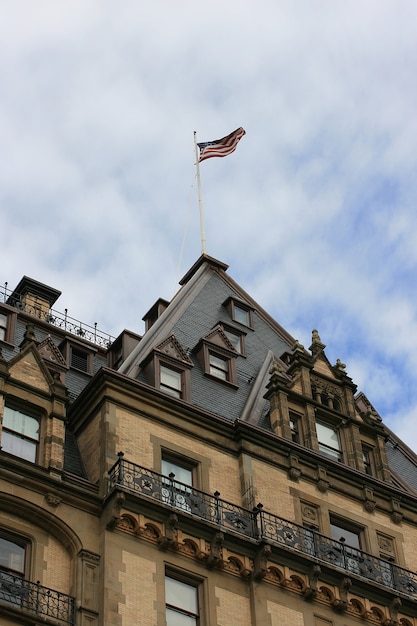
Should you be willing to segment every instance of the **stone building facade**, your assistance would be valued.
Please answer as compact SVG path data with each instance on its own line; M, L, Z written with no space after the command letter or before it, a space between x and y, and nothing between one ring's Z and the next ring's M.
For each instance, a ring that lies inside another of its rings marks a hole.
M307 350L263 310L230 276L225 264L204 254L182 279L180 289L171 301L161 299L144 315L144 335L125 330L115 339L54 310L59 291L25 276L14 290L2 289L0 307L0 625L155 626L343 626L370 624L417 626L417 461L413 452L386 427L374 406L356 387L340 359L332 366L316 329Z

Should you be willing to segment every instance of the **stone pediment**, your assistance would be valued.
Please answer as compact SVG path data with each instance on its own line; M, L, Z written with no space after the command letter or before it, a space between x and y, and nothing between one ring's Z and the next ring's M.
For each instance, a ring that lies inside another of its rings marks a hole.
M44 360L48 367L53 367L53 368L61 371L68 370L68 366L62 354L49 336L45 340L38 345L38 350L40 357Z
M209 332L209 333L202 337L202 340L209 343L221 348L224 350L227 350L237 355L237 353L233 345L228 338L225 333L221 326L216 326L216 327Z
M33 387L43 392L49 393L51 389L51 385L53 380L34 343L26 345L9 363L8 369L10 378L20 382L27 386Z
M182 362L192 367L192 362L184 349L178 341L175 336L176 335L171 335L155 348L155 350L171 358Z

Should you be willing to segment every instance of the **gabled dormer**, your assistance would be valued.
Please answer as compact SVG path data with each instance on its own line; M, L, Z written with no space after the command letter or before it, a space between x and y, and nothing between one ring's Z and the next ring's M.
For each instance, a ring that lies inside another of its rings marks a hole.
M383 426L371 412L359 411L355 404L356 386L346 372L346 366L338 359L335 365L331 365L324 351L326 346L322 342L317 330L312 331L312 341L309 354L299 342L294 343L293 349L281 355L281 362L287 366L286 370L275 364L271 371L271 376L266 397L270 402L270 423L275 433L315 451L327 459L339 463L343 463L378 478L389 481L390 477L384 444Z
M205 375L232 386L237 386L236 360L239 354L221 325L218 325L201 338L194 350L201 367Z
M62 354L50 337L48 337L38 345L38 353L45 363L52 376L57 375L63 384L65 381L65 373L68 369L68 366Z
M190 401L190 370L194 366L186 351L178 341L174 335L171 335L154 348L145 360L141 363L141 367L145 373L146 379L152 386L175 398Z
M52 371L43 358L48 350L48 344L44 342L40 353L32 328L28 328L19 353L8 362L0 358L0 391L1 451L19 460L34 463L50 469L51 472L63 470L64 456L66 407L68 399L66 388L62 384L58 370Z

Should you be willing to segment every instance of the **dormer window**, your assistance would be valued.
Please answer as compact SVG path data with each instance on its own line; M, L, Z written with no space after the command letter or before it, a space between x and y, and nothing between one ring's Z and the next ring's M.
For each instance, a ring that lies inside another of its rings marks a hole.
M209 371L211 375L222 380L229 380L229 359L215 354L209 351Z
M203 370L206 375L233 385L237 384L236 364L236 360L238 353L224 331L221 325L218 325L209 333L201 339L195 350L200 363Z
M0 313L0 341L4 341L6 340L7 326L7 315Z
M253 328L253 308L243 302L232 297L230 297L223 303L227 310L232 320L236 322L249 328Z
M164 393L172 397L189 401L190 397L190 370L193 365L186 352L174 335L171 335L153 350L141 365L150 384Z
M178 370L175 370L165 365L160 364L160 382L159 386L162 391L174 397L178 398L182 398L182 372Z

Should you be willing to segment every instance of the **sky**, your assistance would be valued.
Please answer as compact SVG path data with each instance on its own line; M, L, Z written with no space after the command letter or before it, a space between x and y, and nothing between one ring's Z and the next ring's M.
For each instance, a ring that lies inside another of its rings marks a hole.
M247 131L232 156L205 160L200 166L207 253L229 265L228 273L307 349L311 345L311 330L317 328L331 364L341 358L347 372L380 413L385 423L417 452L417 209L417 3L413 0L242 0L235 2L70 0L0 0L0 213L1 217L0 282L14 288L24 274L63 291L54 308L116 336L125 328L143 334L142 317L159 297L170 300L178 289L178 282L201 254L201 245L193 131L200 142L219 139L241 126Z

